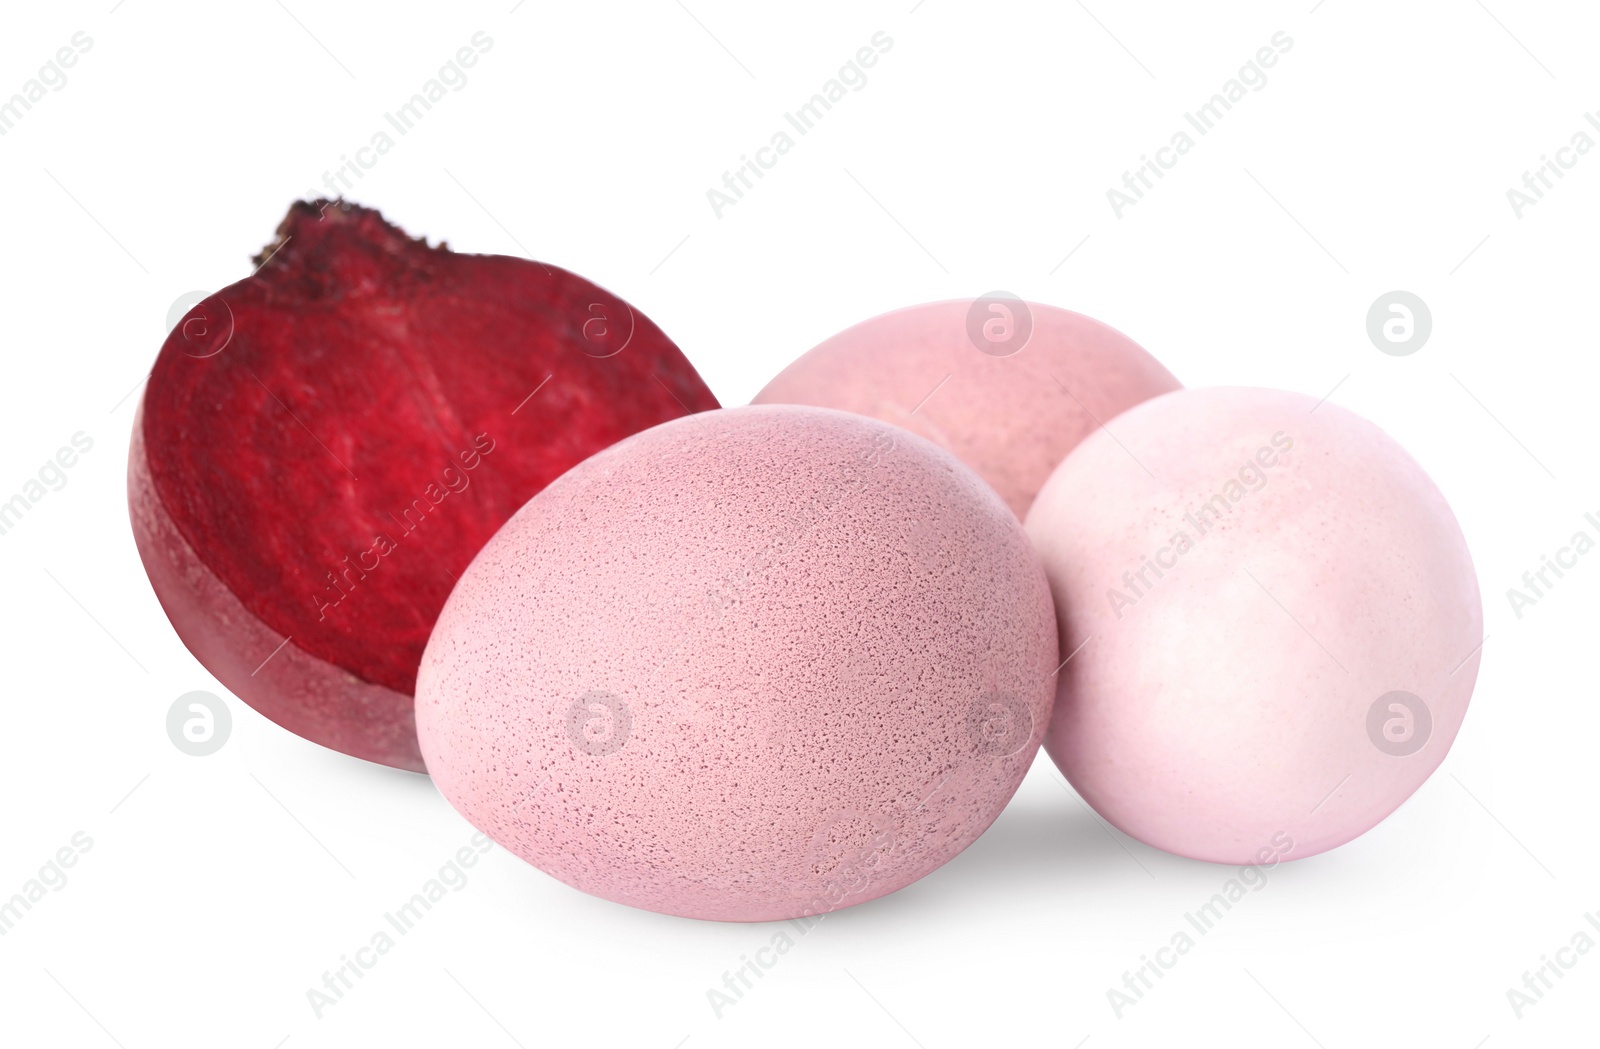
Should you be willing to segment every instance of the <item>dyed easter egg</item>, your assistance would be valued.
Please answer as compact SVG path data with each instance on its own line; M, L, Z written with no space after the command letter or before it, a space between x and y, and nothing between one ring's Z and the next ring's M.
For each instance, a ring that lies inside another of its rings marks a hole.
M1105 420L1146 399L1181 387L1162 365L1130 339L1100 322L1072 312L993 293L979 299L936 302L901 309L867 320L829 338L790 365L757 394L753 402L809 404L873 416L918 433L949 450L986 480L1021 519L1050 472L1072 448Z
M1108 822L1145 843L1186 856L1234 865L1307 857L1352 840L1388 816L1438 768L1460 728L1476 678L1483 627L1479 589L1465 539L1442 494L1415 461L1380 428L1337 406L1283 391L1232 388L1179 391L1141 404L1084 441L1053 473L1028 515L1027 529L1043 559L1056 603L1065 658L1046 749L1073 786Z
M810 407L755 406L697 414L652 428L587 459L537 494L479 553L448 600L421 662L416 711L423 756L438 788L465 817L500 844L550 875L593 895L675 915L748 922L820 914L894 892L934 870L972 843L1014 793L1043 737L1052 697L1057 638L1047 583L1020 523L977 475L922 438L870 418Z

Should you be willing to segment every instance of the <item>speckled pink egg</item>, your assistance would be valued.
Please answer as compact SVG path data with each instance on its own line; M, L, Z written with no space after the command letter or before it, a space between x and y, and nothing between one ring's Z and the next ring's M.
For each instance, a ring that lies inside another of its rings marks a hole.
M1053 473L1028 515L1027 530L1044 560L1059 616L1064 667L1046 746L1054 761L1090 805L1116 827L1146 843L1188 857L1233 864L1268 863L1309 856L1349 842L1381 821L1410 796L1443 760L1462 723L1477 673L1482 634L1481 596L1465 539L1443 496L1415 461L1380 428L1335 405L1276 390L1229 388L1180 391L1140 404L1085 440Z
M1021 520L1050 472L1075 445L1106 420L1145 399L1180 388L1178 381L1139 345L1106 325L1076 313L993 293L978 299L935 302L901 309L867 320L829 338L792 363L755 396L754 403L810 404L869 415L916 432L947 449L988 481Z
M891 893L936 869L975 840L1014 793L1042 739L1054 693L1057 637L1047 581L1018 520L982 481L951 455L919 437L865 416L799 406L754 406L696 414L641 432L575 466L524 506L481 551L449 598L423 655L415 706L423 756L440 791L470 822L541 870L588 893L651 910L699 918L757 922L824 913Z

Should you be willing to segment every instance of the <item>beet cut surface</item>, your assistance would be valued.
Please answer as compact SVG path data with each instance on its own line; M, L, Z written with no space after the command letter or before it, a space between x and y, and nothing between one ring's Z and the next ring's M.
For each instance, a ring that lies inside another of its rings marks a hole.
M628 435L717 402L685 357L653 323L615 296L564 270L511 257L456 254L408 237L370 209L321 201L293 205L258 273L217 293L192 309L163 345L142 400L130 455L130 506L138 548L163 606L187 646L229 689L280 725L335 750L421 772L411 699L423 647L456 577L511 514L568 468Z

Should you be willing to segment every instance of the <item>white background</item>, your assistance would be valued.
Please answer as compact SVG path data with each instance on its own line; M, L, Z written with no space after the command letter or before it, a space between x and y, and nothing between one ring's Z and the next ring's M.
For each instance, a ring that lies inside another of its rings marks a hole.
M910 1L789 5L662 0L620 6L507 0L421 5L95 3L8 6L0 42L0 98L16 90L80 29L94 45L0 141L5 347L0 399L0 495L11 496L80 429L95 446L0 544L5 696L0 738L0 896L10 896L80 830L94 841L69 878L0 939L0 1043L87 1046L851 1046L1569 1046L1596 1042L1600 950L1518 1020L1505 995L1600 910L1594 803L1600 732L1595 643L1600 553L1516 618L1505 593L1600 511L1595 445L1595 278L1600 156L1590 154L1519 218L1505 194L1600 108L1594 10L1576 2L1312 0L1228 4ZM1386 427L1427 467L1456 509L1481 573L1487 636L1475 702L1442 769L1391 819L1352 845L1279 868L1120 1020L1105 997L1233 873L1164 854L1110 832L1069 793L1044 754L993 829L957 860L897 895L829 916L719 1020L705 994L777 930L667 918L580 895L497 849L320 1020L305 997L473 834L424 778L368 765L297 739L231 698L234 735L217 755L193 759L168 742L165 712L187 690L223 691L176 639L143 576L127 523L123 469L135 402L176 297L239 280L283 214L480 29L494 48L350 193L408 229L467 251L532 255L573 269L631 299L682 345L725 405L742 404L790 359L833 332L890 307L1000 289L1102 318L1157 354L1186 385L1255 384L1326 395ZM1116 218L1105 194L1281 29L1295 42L1274 69L1144 200ZM881 29L894 47L744 200L717 218L705 194ZM1422 296L1435 325L1421 353L1384 356L1364 333L1368 305L1397 287Z

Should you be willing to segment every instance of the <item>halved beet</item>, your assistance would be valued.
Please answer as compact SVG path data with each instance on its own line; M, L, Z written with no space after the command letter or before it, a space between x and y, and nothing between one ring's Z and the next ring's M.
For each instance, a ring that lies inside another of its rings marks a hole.
M280 726L333 749L392 766L423 772L414 726L412 693L423 647L456 577L514 511L570 467L630 434L718 403L683 354L655 325L620 299L568 271L517 258L459 254L409 238L370 209L320 201L293 205L257 273L196 305L165 341L143 395L130 450L129 499L135 540L158 598L184 643L225 686Z

